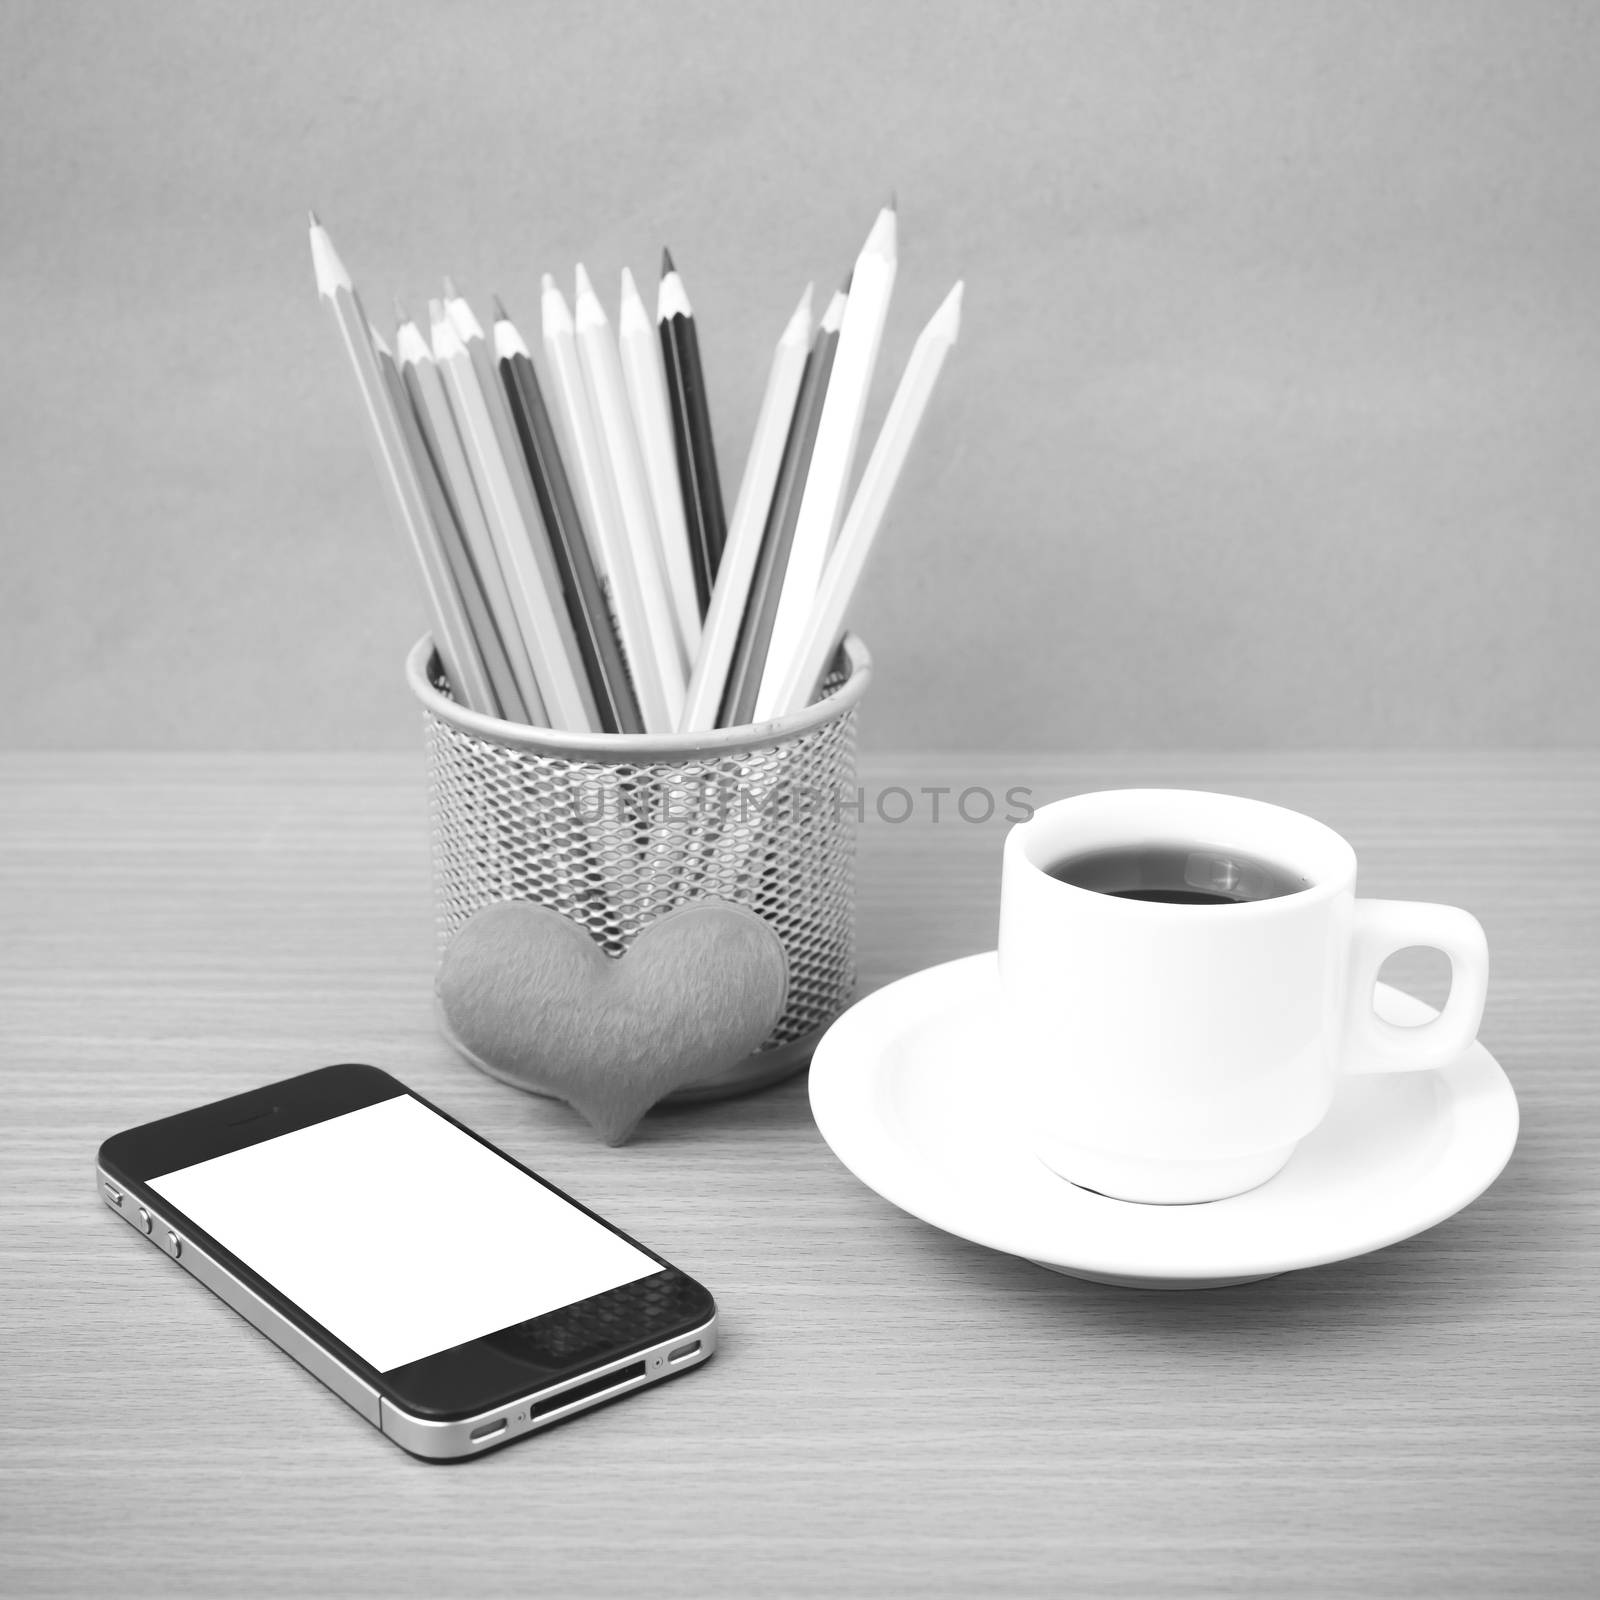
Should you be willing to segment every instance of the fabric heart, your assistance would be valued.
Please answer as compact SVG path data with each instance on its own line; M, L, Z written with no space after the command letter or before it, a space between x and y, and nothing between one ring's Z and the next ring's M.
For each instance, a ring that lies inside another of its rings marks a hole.
M610 1145L624 1143L648 1109L672 1091L710 1077L745 1058L768 1038L783 1012L787 991L787 961L781 942L768 924L741 906L707 901L673 910L641 931L622 958L608 957L586 930L549 908L504 901L479 910L453 938L440 965L436 989L446 1037L468 1059L504 1081L568 1101Z

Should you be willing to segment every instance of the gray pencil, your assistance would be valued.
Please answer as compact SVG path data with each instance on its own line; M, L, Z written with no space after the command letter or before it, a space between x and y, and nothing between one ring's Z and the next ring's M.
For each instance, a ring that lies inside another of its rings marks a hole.
M398 521L407 534L422 577L429 607L432 637L454 690L469 709L490 709L494 698L457 588L445 560L412 456L372 339L372 331L356 291L325 230L313 213L310 219L310 241L319 294L328 302L363 399L370 427L370 439Z
M766 664L767 651L781 594L846 302L848 284L835 293L824 314L804 372L767 521L759 557L718 720L720 727L738 726L751 721Z
M563 588L578 647L596 703L603 732L643 733L642 719L543 395L527 346L499 300L495 300L494 350L511 416L524 454Z
M519 724L527 721L521 695L493 609L491 580L481 572L473 556L457 503L463 485L452 483L441 444L431 430L417 369L419 360L432 362L418 327L402 314L397 340L397 357L402 351L411 359L397 359L379 351L424 493L438 531L442 547L466 609L470 627L497 703L496 715ZM469 479L464 490L473 493Z

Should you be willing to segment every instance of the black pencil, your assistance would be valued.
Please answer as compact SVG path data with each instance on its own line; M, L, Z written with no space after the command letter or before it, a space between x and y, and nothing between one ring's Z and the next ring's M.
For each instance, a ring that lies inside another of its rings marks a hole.
M739 726L751 720L765 669L767 652L832 366L846 300L844 288L835 294L823 316L804 371L754 574L718 720L721 727Z
M694 315L669 252L663 249L662 274L658 298L658 329L672 416L675 447L699 608L703 618L707 608L726 537L726 525Z
M532 361L524 341L497 299L494 337L497 365L559 573L580 656L594 696L603 732L639 734L645 731L640 710L614 630L611 617Z

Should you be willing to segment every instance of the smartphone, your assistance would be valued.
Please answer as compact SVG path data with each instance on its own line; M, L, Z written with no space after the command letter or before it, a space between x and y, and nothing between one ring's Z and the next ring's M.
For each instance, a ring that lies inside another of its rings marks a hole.
M716 1348L717 1306L704 1287L376 1067L343 1063L119 1133L100 1146L97 1174L104 1202L143 1237L212 1291L405 1450L432 1461L470 1457L705 1362Z

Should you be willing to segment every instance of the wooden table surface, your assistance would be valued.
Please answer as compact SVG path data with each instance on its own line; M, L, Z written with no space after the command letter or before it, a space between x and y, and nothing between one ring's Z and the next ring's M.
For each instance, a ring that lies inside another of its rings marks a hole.
M1231 1290L1161 1295L1078 1283L947 1236L891 1208L836 1164L809 1119L804 1078L750 1098L653 1117L632 1146L601 1148L568 1111L480 1077L439 1041L429 1009L433 944L419 757L18 755L0 761L4 1114L0 1119L5 1403L0 1415L0 1587L10 1594L750 1595L1593 1595L1596 1581L1600 1142L1600 754L1164 756L878 760L864 772L868 789L1027 785L1039 801L1077 790L1147 783L1230 789L1318 814L1356 844L1364 893L1463 903L1486 924L1495 967L1483 1033L1522 1098L1522 1139L1507 1173L1478 1203L1425 1235L1365 1258ZM705 1369L466 1466L430 1467L407 1457L101 1208L90 1177L95 1146L112 1131L320 1064L349 1058L381 1064L707 1282L722 1303L725 1345ZM1001 826L932 819L921 794L916 820L861 830L859 942L863 988L993 943ZM1424 964L1400 976L1427 993L1440 974Z

